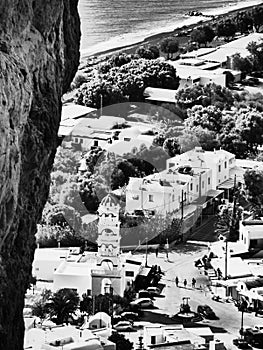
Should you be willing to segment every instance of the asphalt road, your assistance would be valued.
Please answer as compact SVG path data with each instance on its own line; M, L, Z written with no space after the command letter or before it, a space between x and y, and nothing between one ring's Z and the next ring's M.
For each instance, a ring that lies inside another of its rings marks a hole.
M169 253L169 258L167 262L166 253L159 253L157 258L153 253L148 255L148 260L149 264L160 265L165 274L161 282L166 285L161 294L165 297L155 298L154 304L156 308L147 311L143 320L148 322L157 323L169 324L173 323L169 317L177 313L182 302L182 297L189 297L189 304L192 311L196 311L198 305L202 305L206 304L210 306L219 318L219 320L204 320L198 323L200 325L205 325L210 327L215 334L215 339L223 340L227 349L237 349L232 343L233 339L239 336L239 331L241 324L241 314L234 305L233 303L229 303L217 302L211 299L212 295L209 289L209 281L206 275L204 275L203 270L199 269L194 266L194 262L208 252L206 247L185 245L178 248ZM251 327L257 324L263 324L263 318L256 317L251 313L244 313L244 327ZM191 282L193 277L197 280L196 287L192 289ZM177 275L179 279L179 287L176 287L174 280ZM138 338L138 334L131 333L131 340ZM184 278L188 283L185 289L183 283Z

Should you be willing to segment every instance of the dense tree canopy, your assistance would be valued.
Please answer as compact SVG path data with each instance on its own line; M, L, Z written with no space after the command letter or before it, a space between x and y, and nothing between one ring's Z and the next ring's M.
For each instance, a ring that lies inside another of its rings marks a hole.
M209 26L204 26L193 30L191 33L191 40L198 43L199 44L203 44L207 45L207 43L212 41L215 36L215 33L213 29Z
M179 85L179 78L176 74L174 67L166 63L157 60L135 59L119 67L116 66L110 69L107 73L100 76L95 80L89 83L83 84L76 95L76 102L80 104L100 109L101 101L104 106L124 102L128 100L132 102L141 101L143 100L143 92L146 87L157 87L162 88L177 89Z
M80 298L75 290L68 289L64 288L66 289L61 289L52 295L50 299L49 308L51 316L55 317L55 320L57 324L63 324L64 322L68 323L69 317L74 314L77 309L79 305Z
M247 170L245 174L244 175L245 185L248 192L249 200L252 205L253 209L254 217L257 218L262 216L263 214L263 171L258 169L250 169L252 170Z
M179 50L179 45L178 40L173 37L167 37L169 38L164 38L161 43L160 46L161 51L167 54L167 60L168 60L173 57L173 54L178 52Z
M205 86L197 85L183 89L180 89L176 94L176 99L179 106L184 109L191 107L195 105L201 105L205 107L212 105L217 107L221 109L228 109L233 106L234 98L233 94L230 90L219 85L213 84L209 84Z

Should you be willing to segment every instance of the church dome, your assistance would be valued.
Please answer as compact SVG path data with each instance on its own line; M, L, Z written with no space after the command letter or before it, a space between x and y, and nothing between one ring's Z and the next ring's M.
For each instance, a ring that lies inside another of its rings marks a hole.
M109 194L105 196L102 200L100 204L102 206L110 207L119 205L117 198L112 194Z

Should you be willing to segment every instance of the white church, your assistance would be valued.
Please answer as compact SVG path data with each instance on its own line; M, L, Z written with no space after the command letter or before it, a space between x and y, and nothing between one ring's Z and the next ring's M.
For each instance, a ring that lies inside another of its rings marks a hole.
M101 202L98 211L99 215L98 230L98 252L85 252L82 254L77 254L73 251L65 253L65 248L37 248L33 264L33 274L39 280L48 280L53 282L53 292L62 288L75 289L80 296L85 293L96 295L108 293L111 291L115 294L123 296L124 291L132 282L144 266L141 256L137 258L130 253L122 254L120 248L120 223L119 216L120 206L116 197L112 194L108 194Z

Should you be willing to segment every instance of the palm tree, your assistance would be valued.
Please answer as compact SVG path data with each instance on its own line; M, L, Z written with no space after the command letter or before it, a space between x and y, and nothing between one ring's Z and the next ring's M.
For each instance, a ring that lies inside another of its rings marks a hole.
M52 297L49 305L50 311L51 316L55 316L56 318L56 322L57 324L61 324L64 322L68 322L69 317L73 314L74 314L78 307L80 299L78 293L74 290L68 289L64 288L66 289L61 289L54 293Z

